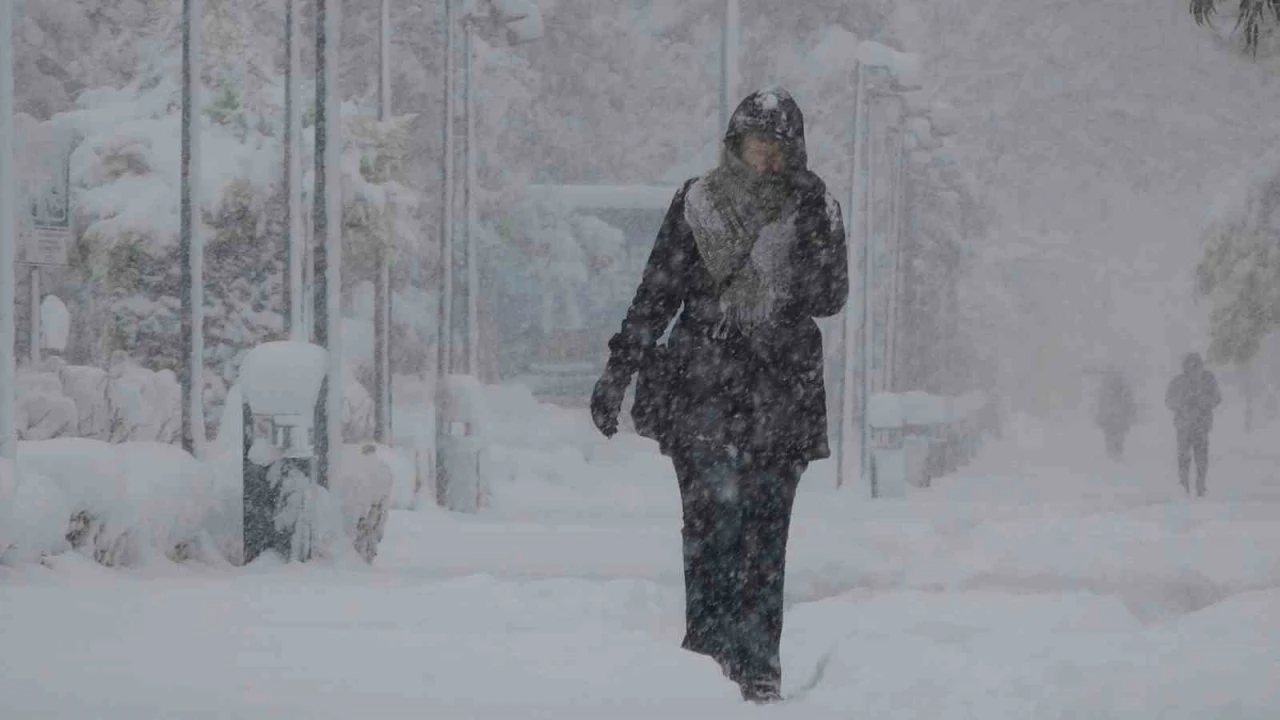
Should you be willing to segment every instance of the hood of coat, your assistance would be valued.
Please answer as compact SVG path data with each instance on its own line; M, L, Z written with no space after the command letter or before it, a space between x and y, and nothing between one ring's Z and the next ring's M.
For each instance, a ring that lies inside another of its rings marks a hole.
M761 134L777 139L783 144L786 158L785 173L790 174L807 169L807 151L805 141L803 115L798 105L787 90L777 87L754 92L743 99L732 114L724 138L724 149L740 158L743 140L750 134Z

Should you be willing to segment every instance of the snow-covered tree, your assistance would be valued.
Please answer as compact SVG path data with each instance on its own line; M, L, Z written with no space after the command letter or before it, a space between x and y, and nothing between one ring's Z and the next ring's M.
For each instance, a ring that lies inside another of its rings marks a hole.
M1280 214L1280 171L1273 165L1270 171L1254 178L1208 226L1204 236L1204 254L1195 271L1199 290L1210 302L1210 359L1247 365L1257 354L1264 340L1280 323Z

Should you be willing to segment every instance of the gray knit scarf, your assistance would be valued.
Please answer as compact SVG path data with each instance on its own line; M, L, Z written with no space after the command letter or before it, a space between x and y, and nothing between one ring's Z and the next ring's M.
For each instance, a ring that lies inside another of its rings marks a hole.
M790 252L795 243L796 202L783 177L757 172L731 152L724 151L719 166L693 184L686 196L685 217L693 233L698 250L721 293L719 297L722 317L716 333L723 333L728 325L748 333L768 321L790 292L791 278Z

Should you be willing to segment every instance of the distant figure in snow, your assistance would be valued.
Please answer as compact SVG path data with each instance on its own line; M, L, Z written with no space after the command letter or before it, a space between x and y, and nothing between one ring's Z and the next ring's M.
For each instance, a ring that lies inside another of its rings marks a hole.
M784 89L753 92L735 109L725 133L720 164L704 176L687 181L674 196L621 329L609 342L610 357L590 399L593 421L606 437L614 435L624 394L632 376L639 373L632 415L639 433L658 441L662 452L673 459L682 500L686 622L685 649L712 657L748 700L767 703L781 699L780 641L783 619L784 566L791 511L799 479L811 460L829 457L821 333L813 318L839 313L848 291L846 242L840 208L819 177L808 169L801 109ZM679 311L667 343L656 345Z
M1199 353L1188 353L1183 360L1183 372L1171 380L1166 393L1166 406L1173 412L1177 441L1177 459L1181 485L1185 491L1190 492L1189 477L1190 464L1193 456L1197 467L1196 495L1201 497L1205 494L1210 431L1213 423L1213 411L1221 402L1221 395L1215 376L1205 366Z
M1108 370L1103 373L1099 388L1096 422L1104 433L1108 457L1118 461L1123 458L1124 443L1127 434L1137 419L1136 405L1130 385L1123 373L1118 370Z

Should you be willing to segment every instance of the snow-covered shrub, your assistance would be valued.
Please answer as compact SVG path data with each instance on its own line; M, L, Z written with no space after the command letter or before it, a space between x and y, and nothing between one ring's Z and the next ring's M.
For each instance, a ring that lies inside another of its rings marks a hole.
M391 474L392 484L389 500L389 509L413 509L417 503L422 479L416 466L412 446L401 448L395 448L382 445L372 445L374 454L386 467ZM366 443L365 448L371 447Z
M125 509L127 491L126 478L120 473L114 447L102 441L83 439L58 439L38 442L20 442L18 457L19 466L24 476L29 473L46 478L66 499L69 516L60 523L72 548L83 551L101 561L113 558L126 544L124 536L129 529Z
M15 474L12 462L6 458L0 458L0 565L12 565L36 561L47 555L54 555L64 551L70 547L67 537L69 520L72 516L71 507L64 493L52 482L34 472L25 472L20 479Z
M158 372L179 367L180 298L179 226L180 116L179 58L176 44L159 43L141 57L132 82L121 88L90 88L79 94L76 110L58 114L45 125L80 137L70 163L78 233L63 287L52 288L70 304L72 324L68 356L103 367L114 351L125 351L141 366ZM250 25L211 19L223 13L241 17L235 3L210 11L206 60L209 102L200 118L203 153L200 212L207 231L205 254L205 422L211 425L245 351L283 334L284 206L281 185L283 79L263 56L248 54L236 42L222 43L223 34L256 36ZM415 216L416 193L400 184L399 156L407 150L409 115L383 122L372 119L357 103L345 103L341 111L347 126L341 164L346 212L344 278L348 286L369 278L368 249L386 245L388 227L404 245L422 236ZM310 175L314 139L308 123L301 137L304 175ZM402 283L412 263L399 261L395 275Z
M174 442L180 429L181 415L181 389L172 370L153 372L139 366L121 353L109 371L107 389L109 439L113 442Z
M160 554L175 560L187 559L203 544L208 519L214 508L213 482L207 467L176 446L149 442L112 445L97 440L63 439L19 444L19 462L25 478L39 478L65 500L55 506L63 516L59 519L47 517L41 521L59 528L68 544L107 566L138 564Z
M74 436L84 438L107 440L110 435L110 423L111 411L107 393L109 378L105 370L96 367L65 365L58 370L64 394L76 404L78 423Z
M127 554L122 558L127 562L144 559L153 551L161 552L173 560L186 560L194 554L203 540L208 519L213 510L216 496L210 468L177 446L156 442L130 442L115 446L119 471L125 478L126 492L122 516L129 527L129 545L124 549Z
M344 534L349 539L357 554L367 562L373 562L385 531L386 520L392 503L393 475L391 468L378 454L374 444L345 445L339 470L332 479L330 490L341 508Z
M344 439L351 441L362 441L373 437L375 425L375 407L373 397L349 367L345 367L343 392L344 398L342 418Z
M59 437L73 436L78 427L78 412L74 402L63 395L61 382L57 374L48 372L32 372L28 370L18 372L18 391L15 409L15 423L19 440L44 440Z

